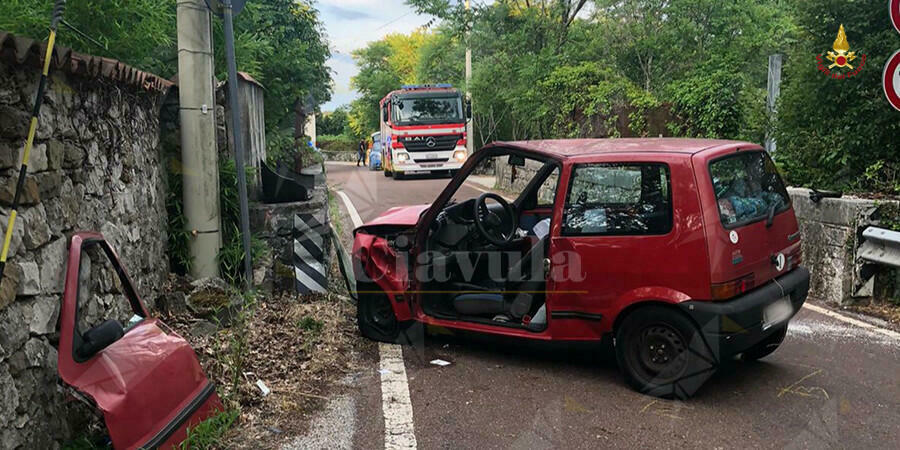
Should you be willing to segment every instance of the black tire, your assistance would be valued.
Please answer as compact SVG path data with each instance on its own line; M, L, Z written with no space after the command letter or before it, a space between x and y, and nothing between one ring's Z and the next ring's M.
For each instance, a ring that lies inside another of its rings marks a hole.
M393 178L396 180L402 180L405 176L403 172L394 172L393 174Z
M681 312L672 308L654 305L636 309L627 315L616 331L615 350L618 363L628 384L634 389L645 394L659 397L686 399L690 397L713 375L719 363L709 348L700 331L690 319Z
M357 315L357 321L360 332L364 337L381 342L398 343L401 333L409 324L397 321L390 301L387 295L383 293L375 293L381 289L376 285L359 283L357 287L358 294Z
M392 172L388 170L385 169L384 172L383 171L385 177L392 177Z
M741 355L741 359L745 361L754 361L766 357L775 351L780 345L783 342L787 332L787 325L784 325L767 337L749 349L745 350Z

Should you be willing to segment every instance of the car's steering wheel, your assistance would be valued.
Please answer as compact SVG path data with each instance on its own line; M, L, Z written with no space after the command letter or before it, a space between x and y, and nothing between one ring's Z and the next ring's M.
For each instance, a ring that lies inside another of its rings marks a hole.
M518 226L518 219L514 207L507 202L504 198L497 194L491 193L483 193L474 203L474 220L476 227L482 236L491 243L500 246L504 246L510 243L514 237ZM503 209L505 214L509 217L510 229L505 234L502 229L503 224L503 220L495 213L488 208L486 202L487 199L492 199L498 202Z

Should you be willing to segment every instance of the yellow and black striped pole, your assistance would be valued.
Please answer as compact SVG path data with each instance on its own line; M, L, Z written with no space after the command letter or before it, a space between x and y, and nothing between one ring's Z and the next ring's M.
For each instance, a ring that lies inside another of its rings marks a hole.
M31 151L38 123L38 119L47 82L50 64L56 37L56 32L64 11L66 0L57 0L53 12L45 57L38 89L34 103L33 111L17 182L2 249L0 253L0 284L2 282L16 220L20 197L24 184Z

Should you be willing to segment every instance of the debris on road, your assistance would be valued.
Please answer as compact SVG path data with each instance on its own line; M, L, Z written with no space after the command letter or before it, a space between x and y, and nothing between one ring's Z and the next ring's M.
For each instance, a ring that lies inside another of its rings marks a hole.
M451 364L450 362L440 359L435 359L430 362L431 364L443 367Z
M256 385L260 390L263 397L267 397L271 392L271 391L262 380L257 380Z

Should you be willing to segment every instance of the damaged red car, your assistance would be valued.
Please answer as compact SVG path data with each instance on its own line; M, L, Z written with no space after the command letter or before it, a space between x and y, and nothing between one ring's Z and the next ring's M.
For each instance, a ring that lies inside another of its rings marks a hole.
M751 361L771 354L784 341L789 321L807 298L809 273L802 265L801 238L791 201L772 160L759 145L733 140L659 139L570 140L494 143L475 153L432 204L394 208L356 230L353 253L358 295L358 323L362 335L378 341L399 342L410 325L418 323L445 329L533 340L611 343L628 385L641 392L656 396L685 398L694 394L724 360L740 355ZM456 199L463 185L483 192L475 198Z

